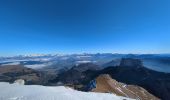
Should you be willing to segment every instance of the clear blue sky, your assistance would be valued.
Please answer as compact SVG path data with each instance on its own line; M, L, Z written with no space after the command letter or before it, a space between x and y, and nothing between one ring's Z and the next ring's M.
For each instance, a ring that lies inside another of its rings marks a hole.
M0 0L0 56L13 55L23 54L40 53L75 53L88 52L92 53L99 52L124 53L170 53L170 0Z

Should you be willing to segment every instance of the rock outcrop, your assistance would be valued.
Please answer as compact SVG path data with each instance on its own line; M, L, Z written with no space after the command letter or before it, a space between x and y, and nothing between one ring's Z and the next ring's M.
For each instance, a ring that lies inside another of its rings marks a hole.
M123 58L120 63L120 66L131 67L143 67L142 61L138 59L128 58Z
M6 81L4 82L13 82L18 79L22 79L26 81L23 83L28 84L43 84L45 80L45 78L41 72L34 70L30 68L27 68L21 65L7 65L5 66L0 66L0 81L2 82Z
M91 91L96 92L108 93L112 93L118 95L118 96L122 96L135 99L140 100L158 100L160 99L151 94L143 88L135 85L129 85L122 83L118 82L110 77L109 75L105 74L103 74L96 78L96 88L95 86L92 90L91 88Z

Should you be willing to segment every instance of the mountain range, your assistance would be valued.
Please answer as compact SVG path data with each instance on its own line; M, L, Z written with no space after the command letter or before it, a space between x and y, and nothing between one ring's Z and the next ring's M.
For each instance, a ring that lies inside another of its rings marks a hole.
M72 88L80 91L93 92L112 93L121 96L129 98L144 100L152 100L150 99L156 100L158 99L169 100L170 96L170 75L168 67L170 63L170 55L153 54L149 55L143 54L142 55L136 54L113 54L107 53L109 54L84 54L62 55L46 55L26 56L4 57L0 57L0 82L9 82L11 83L18 79L23 79L26 85L33 85L56 86L64 86ZM158 65L155 68L154 65Z
M74 70L74 68L71 69L65 72L58 75L58 77L50 82L60 82L63 84L68 85L68 84L77 89L80 90L86 91L85 87L89 82L97 77L102 74L107 74L111 76L114 79L120 82L126 83L127 84L136 85L140 86L144 88L151 93L159 98L163 99L164 100L168 100L170 95L169 87L170 85L170 75L169 73L159 72L149 69L143 66L142 61L138 59L130 58L124 58L123 60L122 58L120 65L118 66L112 66L105 68L101 70L96 70L86 69L88 70L81 72L83 71ZM80 66L79 68L81 68Z

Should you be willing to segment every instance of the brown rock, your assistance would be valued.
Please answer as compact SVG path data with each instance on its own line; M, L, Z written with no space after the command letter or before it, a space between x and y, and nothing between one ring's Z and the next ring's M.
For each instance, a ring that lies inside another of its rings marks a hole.
M91 91L96 92L100 92L109 93L113 93L119 96L122 96L135 99L144 100L158 100L160 99L151 94L143 88L138 86L132 85L127 85L123 83L118 82L110 77L109 75L105 74L104 75L100 75L100 76L96 78L96 82L97 84L96 88Z

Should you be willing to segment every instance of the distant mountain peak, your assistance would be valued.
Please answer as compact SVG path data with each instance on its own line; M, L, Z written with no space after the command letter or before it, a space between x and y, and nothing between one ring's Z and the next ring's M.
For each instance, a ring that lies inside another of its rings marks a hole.
M143 67L143 64L141 60L140 59L128 58L122 58L121 63L120 61L120 66L131 67Z

